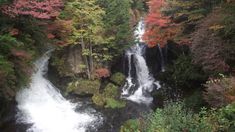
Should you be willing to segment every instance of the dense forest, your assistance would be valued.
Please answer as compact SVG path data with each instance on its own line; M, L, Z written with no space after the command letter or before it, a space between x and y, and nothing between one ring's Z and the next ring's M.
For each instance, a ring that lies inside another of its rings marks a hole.
M0 132L97 132L235 132L235 0L230 0L0 0Z

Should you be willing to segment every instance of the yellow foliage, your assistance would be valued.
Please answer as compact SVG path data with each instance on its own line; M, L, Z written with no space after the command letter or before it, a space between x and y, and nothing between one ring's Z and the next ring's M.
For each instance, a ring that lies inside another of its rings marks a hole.
M209 27L210 30L217 31L224 28L224 26L222 25L216 24L214 25Z

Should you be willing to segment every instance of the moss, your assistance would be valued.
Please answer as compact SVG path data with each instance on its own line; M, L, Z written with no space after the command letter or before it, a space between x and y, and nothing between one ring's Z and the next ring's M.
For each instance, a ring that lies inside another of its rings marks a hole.
M117 86L111 83L109 83L105 88L103 92L102 93L98 92L93 95L92 100L97 106L102 106L102 107L115 109L116 108L122 108L126 106L126 102L123 102L125 101L119 99L118 96L119 98L118 88Z
M125 75L119 72L118 72L112 75L110 80L114 82L115 84L120 85L124 84L126 76L125 78Z
M118 108L122 108L126 106L126 102L124 101L117 100L113 98L108 98L106 99L106 103L105 107L108 108L112 108L113 109Z
M117 86L113 85L115 84L110 83L105 87L104 92L105 93L103 93L105 97L109 97L114 98L118 97L118 90Z
M139 127L139 120L135 119L129 119L131 120L127 120L121 127L120 132L140 132Z
M92 95L98 92L100 87L100 81L98 80L89 80L81 79L79 80L74 81L70 83L69 82L67 89L66 88L66 93L70 93L72 92L79 95L92 94Z
M92 100L97 106L104 106L105 104L105 99L102 94L98 93L97 93L93 95Z

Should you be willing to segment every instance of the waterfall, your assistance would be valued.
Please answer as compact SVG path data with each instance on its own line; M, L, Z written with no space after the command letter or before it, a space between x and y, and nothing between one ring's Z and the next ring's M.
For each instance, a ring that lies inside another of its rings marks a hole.
M162 49L158 43L158 48L160 53L161 61L161 71L164 72L165 72L165 66L164 57L162 51Z
M144 57L145 49L145 45L139 43L144 41L141 38L144 32L144 24L142 20L141 20L138 25L135 32L136 38L136 44L128 50L126 51L126 55L128 59L128 76L126 80L126 82L122 90L122 97L132 101L135 102L139 103L150 104L152 101L153 100L150 94L154 87L155 84L159 89L160 86L158 82L154 80L154 79L150 73L146 63L146 61ZM136 71L135 71L137 76L136 79L132 77L131 73L132 69L132 55L134 59L134 64Z
M75 110L78 108L78 104L72 103L65 99L60 93L58 89L54 87L52 83L43 76L47 73L48 61L50 57L50 52L48 52L45 54L35 62L35 71L32 76L30 85L26 88L23 89L17 93L16 100L18 103L17 107L18 111L16 116L17 118L17 122L31 125L26 132L84 132L90 127L94 127L94 125L102 122L102 118L99 114L95 115L94 109L84 112L79 112Z

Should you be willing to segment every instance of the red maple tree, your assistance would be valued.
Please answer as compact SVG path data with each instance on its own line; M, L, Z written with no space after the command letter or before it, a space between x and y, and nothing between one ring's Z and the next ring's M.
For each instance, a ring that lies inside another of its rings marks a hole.
M95 75L100 78L103 78L101 77L106 78L110 76L110 71L106 68L100 68L95 70Z
M171 28L176 26L174 26L170 22L170 21L169 17L163 15L163 14L161 10L162 8L167 6L165 0L150 0L148 3L149 8L149 12L145 19L146 29L144 35L143 34L143 39L149 47L153 47L159 44L160 46L164 46L166 44L167 40L174 36L177 30L177 28Z
M63 6L63 2L60 0L15 0L10 4L4 5L1 7L1 11L6 14L12 17L15 17L19 15L29 15L36 18L43 19L50 19L55 17L59 15L60 8Z

